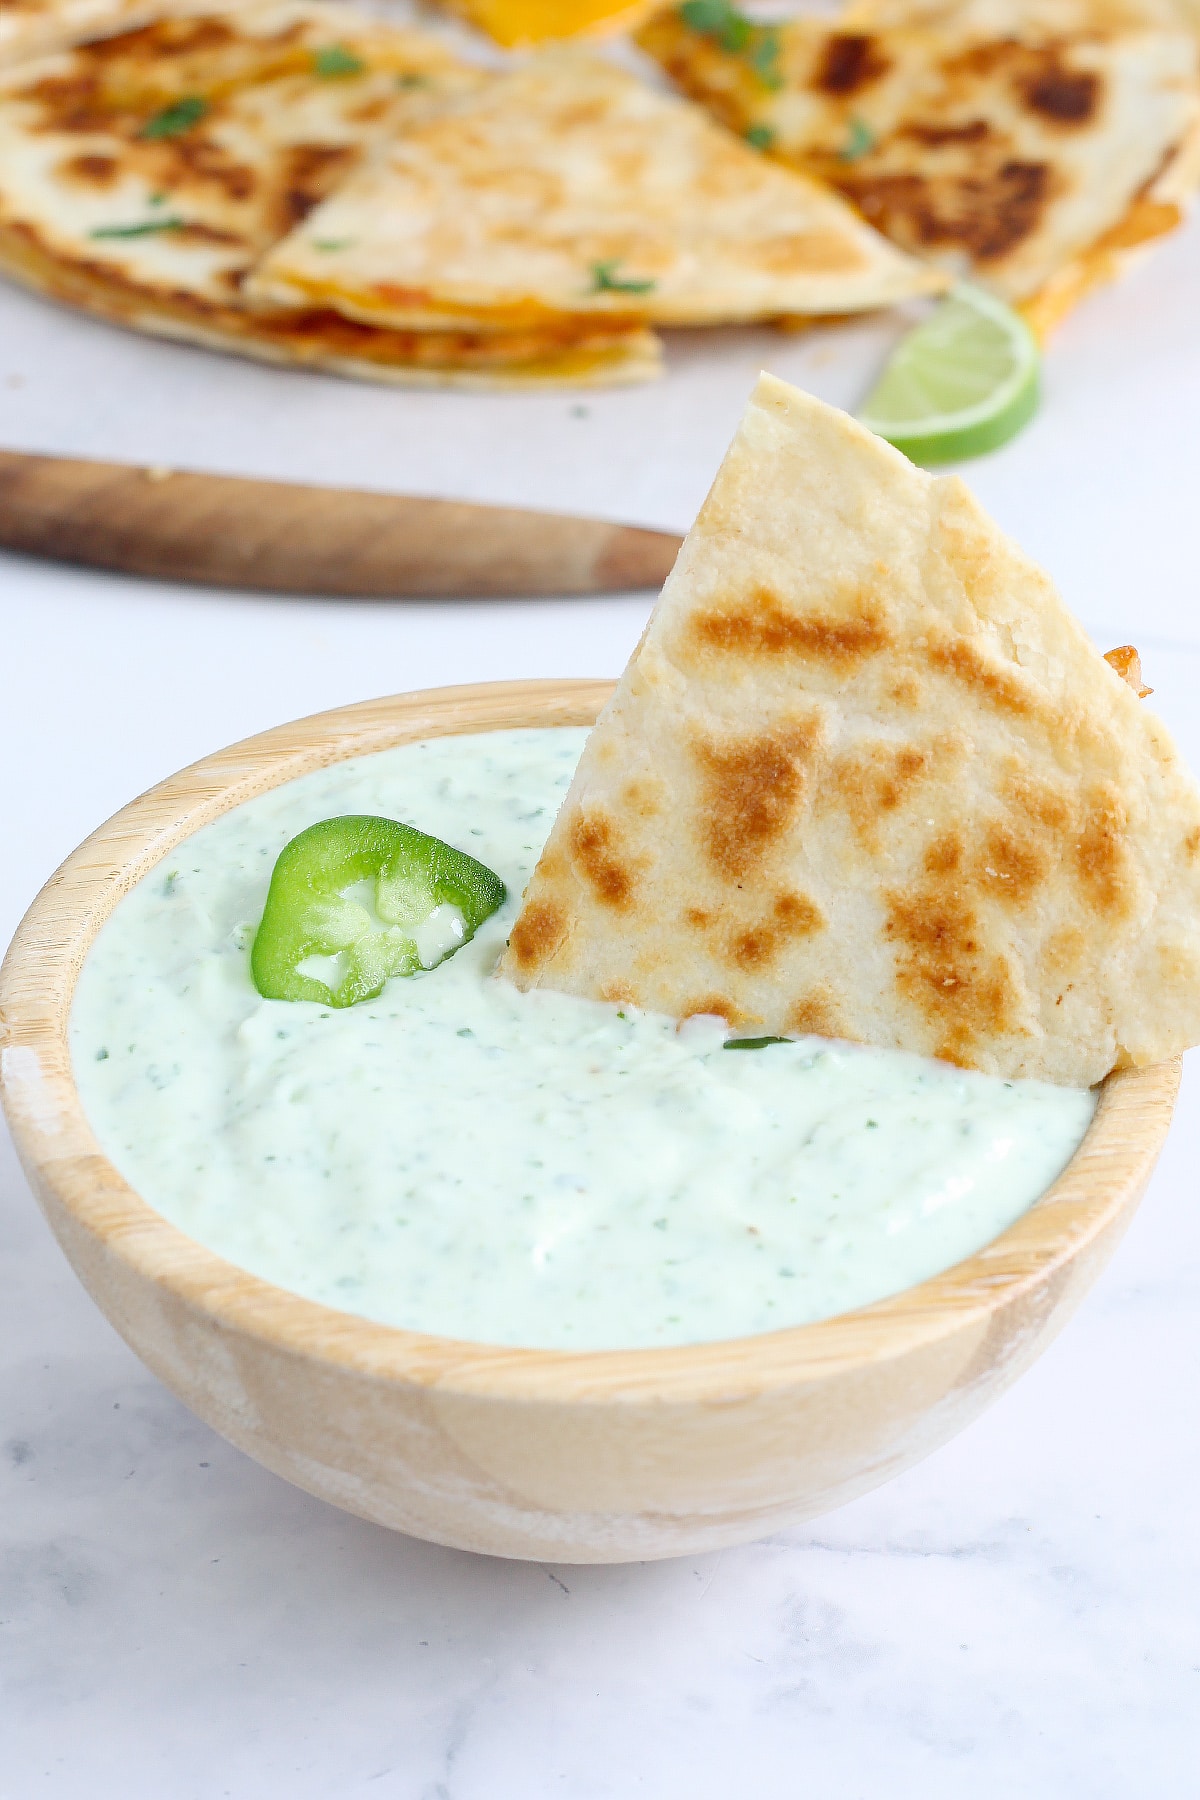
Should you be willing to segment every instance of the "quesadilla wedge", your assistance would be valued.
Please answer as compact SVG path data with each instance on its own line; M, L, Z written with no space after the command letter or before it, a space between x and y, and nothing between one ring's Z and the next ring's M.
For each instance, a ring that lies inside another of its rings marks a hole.
M685 0L684 5L649 22L639 39L684 90L779 159L829 182L896 244L957 274L969 274L1012 303L1027 302L1113 232L1140 243L1177 225L1195 176L1194 149L1200 116L1195 39L1183 31L1087 29L1051 38L1020 27L987 39L971 23L971 12L935 26L835 29L812 19L761 28L739 49L716 15L738 17L722 0Z
M365 330L323 308L290 309L278 318L246 308L242 295L246 276L263 254L350 172L379 136L400 129L486 77L457 63L439 42L417 33L391 30L340 9L285 0L275 4L167 21L12 70L0 82L0 269L41 292L134 328L282 362L297 361L374 379L565 380L589 382L643 378L658 368L658 348L646 333L594 324L590 332L527 331L498 344L461 329L430 334Z
M1003 536L956 477L932 478L844 414L764 375L637 650L593 731L527 892L500 969L513 981L683 1016L712 1013L753 1034L819 1034L932 1055L997 1075L1089 1086L1117 1065L1154 1063L1200 1040L1200 794L1161 726L1075 623L1045 575Z
M626 324L695 325L754 320L792 313L838 313L876 307L942 286L942 276L894 250L836 196L800 175L773 166L713 124L700 109L656 92L609 64L558 50L461 98L393 140L262 261L246 291L266 305L329 306L354 319L405 329L507 330L604 319Z

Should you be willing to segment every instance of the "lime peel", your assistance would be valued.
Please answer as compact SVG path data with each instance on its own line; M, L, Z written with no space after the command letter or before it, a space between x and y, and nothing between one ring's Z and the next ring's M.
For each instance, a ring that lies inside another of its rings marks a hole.
M918 463L958 461L996 448L1013 438L1036 412L1040 397L1040 351L1035 336L1021 317L990 293L966 283L958 285L898 346L858 414L860 421Z

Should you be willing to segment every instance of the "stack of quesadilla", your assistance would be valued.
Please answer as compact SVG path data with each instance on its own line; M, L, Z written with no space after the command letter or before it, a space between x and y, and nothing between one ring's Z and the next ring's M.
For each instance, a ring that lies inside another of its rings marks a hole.
M171 20L11 70L0 84L0 266L41 291L140 329L281 361L299 361L382 378L433 379L516 361L536 371L556 367L560 350L537 339L508 346L505 358L464 334L369 333L333 313L311 310L279 320L258 316L242 302L241 285L253 265L347 174L375 141L478 78L426 35L383 29L336 8L284 0L279 4Z
M768 165L689 104L657 94L611 66L559 55L504 76L459 63L436 37L390 28L313 0L261 0L257 5L170 19L11 68L0 79L0 268L47 294L140 329L271 359L389 380L476 385L634 381L656 373L661 353L651 323L707 323L870 308L936 289L942 278L886 243L840 199L803 176Z
M1160 724L1069 615L1047 577L1001 534L958 479L930 477L845 415L765 375L631 661L593 732L528 889L501 968L514 981L684 1017L704 1013L759 1034L820 1034L928 1054L997 1075L1089 1086L1115 1066L1151 1064L1200 1040L1200 795Z
M832 185L893 242L959 275L969 274L1047 327L1084 289L1115 272L1133 248L1176 226L1200 175L1200 110L1195 39L1187 32L1144 25L1133 9L1154 0L1095 0L1105 11L1080 12L1081 0L985 0L866 0L834 26L808 18L777 26L752 25L723 0L687 0L646 25L639 38L684 90L770 154Z
M772 166L694 109L661 95L609 64L564 52L548 54L449 105L432 118L398 135L260 264L246 291L271 306L329 304L353 318L400 329L573 330L610 321L675 326L862 310L938 288L940 280L862 225L843 201L809 180Z

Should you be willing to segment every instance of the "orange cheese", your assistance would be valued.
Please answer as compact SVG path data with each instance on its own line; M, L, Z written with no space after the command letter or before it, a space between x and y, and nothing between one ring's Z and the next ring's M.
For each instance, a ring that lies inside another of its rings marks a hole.
M662 4L662 0L448 0L448 4L504 47L514 47L590 34L598 35L634 28Z

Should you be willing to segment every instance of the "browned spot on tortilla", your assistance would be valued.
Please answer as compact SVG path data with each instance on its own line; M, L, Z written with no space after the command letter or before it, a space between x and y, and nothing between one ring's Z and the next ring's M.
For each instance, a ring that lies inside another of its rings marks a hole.
M705 930L715 922L717 915L713 912L696 907L687 907L684 912L683 916L685 923L695 930Z
M663 809L663 794L661 782L657 778L635 777L625 783L621 791L620 798L623 811L644 820L656 818Z
M382 96L363 103L349 111L346 116L352 123L372 123L384 117L388 110L389 102Z
M1200 851L1200 827L1193 827L1185 835L1183 842L1184 851L1188 861L1195 861Z
M843 96L854 94L877 80L893 66L873 37L864 34L834 33L828 37L823 47L821 59L811 84L815 90L829 94Z
M58 166L54 173L66 182L103 189L111 186L118 177L120 172L117 160L111 156L95 153L78 155L67 159Z
M1119 791L1112 783L1103 783L1090 794L1086 803L1082 825L1075 843L1075 866L1081 882L1098 911L1118 918L1132 911L1132 882L1125 842L1126 810Z
M777 895L770 915L755 924L737 931L730 939L728 949L732 961L744 971L753 971L767 967L790 940L811 935L824 928L825 921L817 905L805 895L791 891Z
M818 906L807 895L794 891L785 891L777 895L773 905L772 916L777 929L789 936L806 936L824 928L825 920Z
M909 249L961 248L981 264L1002 258L1036 232L1055 190L1054 174L1047 164L1007 156L956 176L948 174L886 173L852 167L830 169L829 177L877 229Z
M173 229L171 236L174 241L200 243L229 246L247 246L247 240L238 233L197 221L187 221Z
M41 115L31 127L35 132L89 132L106 129L111 121L111 111L100 102L95 79L84 73L74 73L69 75L47 76L20 90L13 98L35 102L41 110Z
M358 152L352 147L307 143L290 146L287 155L287 169L284 181L286 217L293 224L301 222L313 208L330 193L336 183L358 159Z
M172 170L171 185L176 186L181 178L175 171L201 184L216 188L232 202L246 202L258 193L262 185L258 173L251 167L236 160L222 146L206 136L202 128L155 146L163 164Z
M1061 126L1076 127L1088 124L1098 111L1102 92L1101 78L1094 72L1068 69L1051 52L1042 67L1028 74L1020 83L1020 90L1027 106L1043 118Z
M600 998L613 1004L636 1004L636 998L633 990L626 983L615 981L606 984L600 988Z
M797 656L844 667L879 653L890 643L890 636L878 609L861 599L847 615L794 614L767 588L758 587L739 599L693 614L687 630L697 647L750 656Z
M571 823L568 835L569 848L576 864L598 900L616 910L626 910L633 900L633 877L631 869L621 860L612 821L601 813L580 813Z
M1006 904L1016 907L1024 905L1051 873L1051 859L1033 831L1020 829L1016 815L1010 815L1009 823L992 823L985 831L983 845L976 857L975 876L981 888Z
M903 125L896 135L932 148L937 148L949 145L979 144L991 137L992 127L985 118L976 118L958 123L932 124L915 121Z
M980 924L974 909L953 878L961 858L961 842L949 836L926 862L929 878L910 889L885 891L885 938L896 947L896 985L938 1033L936 1055L969 1067L972 1046L982 1040L995 1039L1011 1029L1017 997L1010 974L1001 958L988 952L980 941Z
M1068 796L1046 783L1018 771L1009 774L1002 788L1002 797L1018 816L1025 816L1054 832L1063 833L1068 829L1072 816L1072 806Z
M980 698L986 700L999 710L1024 718L1035 711L1033 699L1014 668L984 654L972 638L960 636L931 643L926 654L933 667L955 677Z
M568 920L562 907L555 902L535 899L526 904L513 929L509 942L519 970L530 974L547 962L564 940L568 929Z
M87 55L99 62L144 58L148 63L159 58L191 55L200 50L209 50L232 43L239 35L231 25L215 17L205 17L200 19L164 20L87 46Z
M796 999L789 1008L785 1022L788 1033L816 1035L833 1038L846 1036L842 1022L828 992L822 988Z
M926 847L923 857L924 868L929 875L942 876L956 873L963 865L965 850L962 838L956 830L950 829L929 843Z
M723 878L735 881L761 861L767 850L787 832L800 804L804 790L807 768L819 747L822 734L819 716L814 713L806 719L797 719L765 736L721 744L701 740L694 749L703 779L703 800L700 813L709 861Z
M893 746L875 739L842 756L833 765L821 797L822 807L835 806L847 817L859 840L871 847L876 843L878 826L885 817L902 806L918 783L929 774L934 760L931 750L909 745Z
M914 708L919 705L921 698L921 689L917 678L912 673L906 673L899 676L892 684L890 691L890 697L896 705L908 708Z

